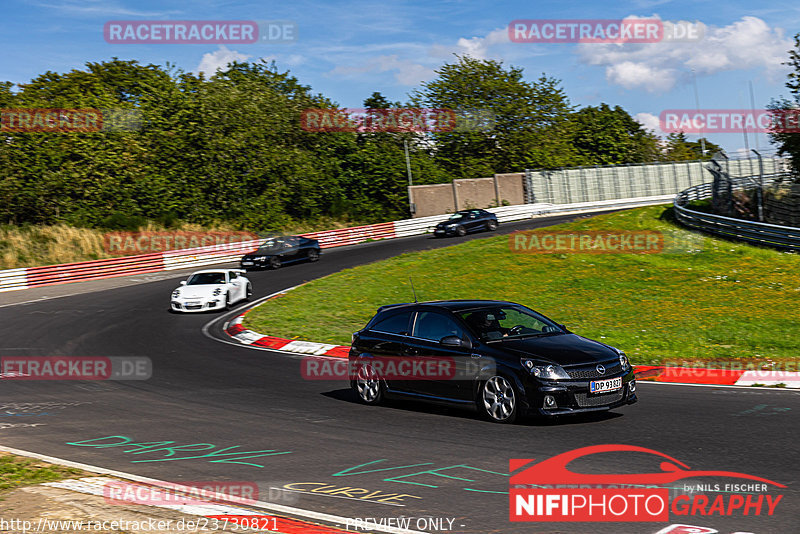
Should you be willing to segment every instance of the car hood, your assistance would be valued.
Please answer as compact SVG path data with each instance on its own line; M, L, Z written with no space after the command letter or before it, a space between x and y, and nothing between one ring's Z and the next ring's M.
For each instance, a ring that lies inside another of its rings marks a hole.
M437 228L444 228L449 225L452 224L459 224L464 221L458 220L454 220L452 221L447 221L441 222L436 225Z
M243 259L253 259L259 257L268 257L277 255L277 253L261 252L256 252L248 254L247 254L243 256Z
M604 361L618 357L617 353L608 346L596 341L573 334L547 336L505 340L493 343L498 349L513 355L536 358L562 365L589 364Z
M180 298L205 298L214 296L213 291L218 288L224 292L226 288L221 284L203 284L201 285L181 286L177 288L180 292Z

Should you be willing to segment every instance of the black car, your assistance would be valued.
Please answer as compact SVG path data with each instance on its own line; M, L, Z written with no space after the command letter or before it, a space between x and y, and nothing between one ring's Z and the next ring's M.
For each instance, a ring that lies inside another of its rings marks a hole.
M607 410L636 402L636 386L632 368L624 352L605 344L576 335L548 318L522 305L504 301L455 300L382 306L364 329L353 334L353 341L349 356L350 382L359 399L366 404L377 404L387 397L423 400L477 409L494 422L508 423L525 414L549 416Z
M434 229L433 233L435 237L454 236L452 235L463 236L469 233L483 231L494 231L498 226L498 220L496 215L488 211L481 209L471 209L469 210L464 210L453 213L448 220L437 224Z
M318 240L298 236L288 236L267 239L255 252L243 256L239 263L242 269L252 270L266 268L277 269L282 265L302 261L318 261L321 252Z

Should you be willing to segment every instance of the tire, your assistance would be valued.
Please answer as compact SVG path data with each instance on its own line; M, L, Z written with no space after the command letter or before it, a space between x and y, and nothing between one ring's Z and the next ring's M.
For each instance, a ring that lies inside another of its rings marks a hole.
M226 293L225 295L225 299L224 310L230 310L230 308L231 306L229 293Z
M315 249L310 249L307 253L307 258L309 262L314 262L318 261L320 256L319 252Z
M244 300L248 300L251 298L252 294L252 286L249 282L246 287L246 291Z
M462 226L458 226L455 232L457 236L462 237L466 235L467 233L466 229Z
M272 269L279 269L281 266L281 261L279 257L275 256L271 256L268 263L269 263L269 267Z
M368 362L359 366L356 378L353 385L356 394L361 402L368 405L379 405L383 400L383 387L379 376L372 366Z
M478 404L481 411L489 420L496 423L505 424L513 423L516 419L518 414L519 396L511 381L502 375L494 375L482 383L479 392Z
M498 225L496 221L492 220L489 220L486 227L488 231L494 231L496 230Z

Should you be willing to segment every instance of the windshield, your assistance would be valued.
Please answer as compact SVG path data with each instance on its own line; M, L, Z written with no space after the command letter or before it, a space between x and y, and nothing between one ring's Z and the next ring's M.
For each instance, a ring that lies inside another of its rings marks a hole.
M461 219L465 217L465 214L461 213L455 213L451 215L448 220L452 221L453 220L457 220Z
M191 276L187 282L187 285L225 284L225 273L220 273L210 272L208 273L198 273Z
M279 250L283 247L284 241L279 239L269 239L260 246L258 250L263 252L268 251L272 251Z
M553 335L565 333L558 325L542 315L522 307L504 306L494 306L462 311L457 314L470 328L476 336L485 341L491 341L536 336Z

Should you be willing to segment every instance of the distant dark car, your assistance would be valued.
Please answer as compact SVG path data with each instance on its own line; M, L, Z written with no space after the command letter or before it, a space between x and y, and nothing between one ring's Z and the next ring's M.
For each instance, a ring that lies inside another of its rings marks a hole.
M276 269L286 264L302 261L318 261L321 252L318 240L297 236L269 238L254 252L243 256L239 263L242 269L253 270L267 268Z
M498 226L497 215L482 209L472 209L459 211L452 214L448 220L437 224L433 232L435 237L454 236L452 235L463 236L469 233L484 231L494 231Z
M351 373L350 383L360 400L367 404L377 404L387 397L421 400L476 409L495 422L510 423L523 413L548 416L607 410L636 402L636 385L632 368L624 352L608 345L569 332L565 327L522 305L503 301L460 300L389 305L381 307L365 328L353 334L353 341L349 356Z

